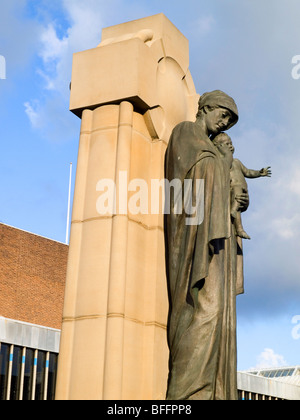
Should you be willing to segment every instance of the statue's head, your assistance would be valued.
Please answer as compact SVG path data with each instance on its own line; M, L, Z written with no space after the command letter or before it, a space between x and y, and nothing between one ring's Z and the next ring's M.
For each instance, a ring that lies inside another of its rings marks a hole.
M222 131L227 130L237 123L238 119L238 110L236 105L234 101L230 96L223 92L219 90L214 91L205 93L200 97L198 104L198 112L196 116L198 118L205 118L210 133L215 135Z
M213 144L217 146L218 145L226 145L233 154L235 150L230 137L227 133L222 132L220 133L214 137L212 139Z

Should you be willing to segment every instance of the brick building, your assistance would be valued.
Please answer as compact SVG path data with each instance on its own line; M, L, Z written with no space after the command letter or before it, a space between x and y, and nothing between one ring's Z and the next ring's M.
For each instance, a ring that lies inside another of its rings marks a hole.
M57 359L59 347L68 251L68 246L64 244L2 224L0 224L0 400L7 399L53 399L54 395Z

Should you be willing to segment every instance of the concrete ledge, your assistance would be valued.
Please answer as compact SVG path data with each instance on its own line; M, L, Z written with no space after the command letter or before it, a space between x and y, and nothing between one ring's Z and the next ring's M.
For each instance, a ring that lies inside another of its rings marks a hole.
M281 399L290 400L300 400L300 386L295 385L278 380L269 378L265 378L261 376L243 372L238 372L237 377L238 389L243 391L270 396Z
M0 317L0 342L47 351L57 353L59 352L60 336L60 330L37 325L15 320Z

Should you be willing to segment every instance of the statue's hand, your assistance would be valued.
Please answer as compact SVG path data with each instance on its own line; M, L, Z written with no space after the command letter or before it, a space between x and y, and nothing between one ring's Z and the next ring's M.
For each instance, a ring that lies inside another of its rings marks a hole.
M263 168L259 171L261 176L265 176L269 177L271 176L271 172L270 168L272 167L268 166L270 167Z
M249 196L248 192L244 190L244 192L239 194L237 194L235 195L235 199L240 205L240 211L242 212L246 211L249 205Z

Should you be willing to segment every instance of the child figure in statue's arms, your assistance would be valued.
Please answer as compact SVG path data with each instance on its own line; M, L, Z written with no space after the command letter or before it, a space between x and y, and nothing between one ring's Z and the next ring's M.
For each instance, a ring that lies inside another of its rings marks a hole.
M263 168L259 170L254 170L246 168L239 159L233 158L232 164L230 172L231 200L231 215L234 221L234 225L236 230L236 234L240 237L246 239L250 239L249 235L244 231L242 224L241 216L240 205L235 198L236 195L241 193L248 192L248 187L245 178L271 177L271 172L270 167ZM217 146L227 146L232 153L234 153L234 148L231 139L227 134L223 132L219 134L212 140L215 146L221 151L221 149Z

